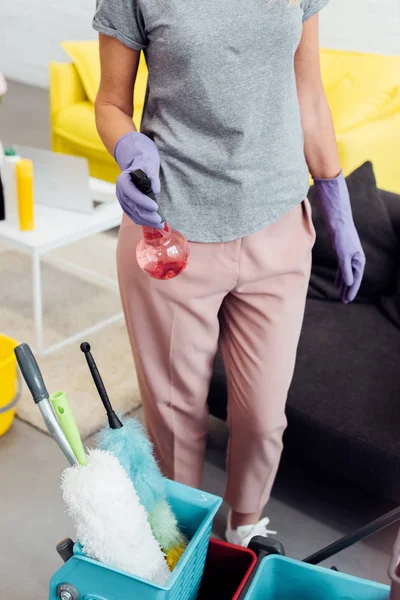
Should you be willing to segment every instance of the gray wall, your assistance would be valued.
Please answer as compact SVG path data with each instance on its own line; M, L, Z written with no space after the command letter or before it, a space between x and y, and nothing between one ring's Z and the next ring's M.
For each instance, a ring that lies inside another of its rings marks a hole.
M50 59L64 60L65 58L59 47L60 41L67 39L88 39L95 36L90 26L95 0L0 0L0 70L11 78L45 87L47 83L47 66ZM332 0L321 16L321 44L328 47L385 53L400 54L400 0Z
M321 44L326 47L379 53L400 55L400 0L330 0L330 4L321 14Z
M0 0L0 71L10 78L43 87L47 87L48 75L48 63L52 60L66 60L66 56L59 47L60 42L64 40L94 38L96 33L91 30L91 20L94 10L95 0Z

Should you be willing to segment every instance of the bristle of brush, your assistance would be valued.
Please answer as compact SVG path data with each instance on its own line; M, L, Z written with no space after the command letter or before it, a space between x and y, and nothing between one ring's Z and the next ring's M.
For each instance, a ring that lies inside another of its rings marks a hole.
M170 550L181 546L186 547L187 543L186 539L180 531L178 525L177 520L170 506L166 500L164 500L156 505L156 506L148 515L150 525L154 535L159 544L166 554Z
M119 414L123 427L115 430L111 429L107 426L100 431L97 437L97 445L100 449L110 452L115 456L126 471L133 484L141 503L149 514L166 497L165 480L160 471L153 454L153 448L142 425L136 418L124 418Z
M166 556L166 560L169 568L172 572L176 566L184 552L186 548L186 544L182 544L178 546L176 546L165 552Z

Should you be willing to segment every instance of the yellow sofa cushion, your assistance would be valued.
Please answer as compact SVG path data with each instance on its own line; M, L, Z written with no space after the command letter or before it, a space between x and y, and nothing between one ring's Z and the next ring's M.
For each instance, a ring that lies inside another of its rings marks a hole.
M101 74L100 70L99 49L98 41L67 41L62 43L62 47L72 60L77 70L83 86L90 102L94 103L100 83L100 78ZM137 76L134 93L134 111L142 110L144 101L147 83L147 68L143 52L142 51L140 58Z
M88 98L90 102L94 103L100 82L100 71L99 46L97 41L64 41L61 45L64 50L72 60L76 68Z
M336 130L338 134L348 131L372 121L388 117L400 110L400 57L395 57L343 51L327 50L321 50L321 67L323 79Z
M321 66L323 79L337 133L340 134L377 119L385 118L400 110L400 57L395 57L362 53L321 49ZM66 41L62 46L74 63L89 101L94 103L100 81L99 41L93 41ZM147 69L143 53L141 54L134 96L134 112L143 111L147 80Z

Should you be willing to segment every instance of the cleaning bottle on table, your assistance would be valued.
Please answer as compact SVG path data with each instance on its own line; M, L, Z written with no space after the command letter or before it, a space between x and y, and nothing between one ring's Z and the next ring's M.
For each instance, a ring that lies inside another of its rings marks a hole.
M0 165L0 221L6 220L5 219L5 203L4 190L2 180L2 168Z
M22 159L16 163L15 168L17 187L18 213L19 217L19 226L22 231L32 231L34 228L34 201L33 178L33 164L31 160L27 159Z
M18 214L17 191L16 168L16 164L20 161L20 157L12 147L9 147L4 149L4 154L1 172L1 176L3 185L3 189L5 206L5 218L7 222L14 225L18 225Z
M143 227L143 238L139 241L136 252L137 260L141 269L152 277L159 280L166 280L174 278L184 271L187 265L189 256L189 246L183 235L169 226L160 209L158 211L164 225L162 229L157 229L146 226ZM135 186L144 194L156 201L156 197L152 189L151 181L147 175L141 170L136 170L131 173L131 179Z
M2 179L4 154L4 150L1 141L0 142L0 221L6 220L5 219L5 201L3 184Z

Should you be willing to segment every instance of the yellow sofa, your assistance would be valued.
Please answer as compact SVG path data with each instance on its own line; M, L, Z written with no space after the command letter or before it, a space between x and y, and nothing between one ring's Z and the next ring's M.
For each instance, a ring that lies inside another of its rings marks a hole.
M321 60L324 83L334 120L342 166L346 175L368 159L373 163L378 183L381 188L400 193L400 171L399 164L400 136L400 57L393 57L322 49ZM91 176L114 182L118 174L118 169L106 151L96 131L93 105L100 78L100 68L98 54L98 43L94 41L82 42L64 42L63 47L71 59L70 63L50 63L50 93L52 144L54 151L81 156L88 159ZM147 78L146 64L142 55L134 95L134 122L139 129L142 114Z

